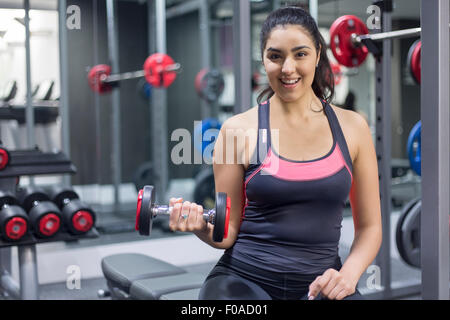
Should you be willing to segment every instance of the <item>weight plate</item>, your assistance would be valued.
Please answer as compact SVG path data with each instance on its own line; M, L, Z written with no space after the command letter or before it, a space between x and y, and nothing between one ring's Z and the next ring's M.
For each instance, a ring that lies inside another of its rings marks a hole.
M229 222L229 212L227 204L227 195L224 193L216 193L216 204L214 224L213 235L213 241L218 242L222 242L225 236L225 230L228 229L227 224L227 219Z
M353 15L344 15L335 21L330 28L330 48L334 56L339 63L347 67L356 67L362 64L365 60L368 54L368 50L363 44L357 47L352 44L352 34L363 35L368 34L368 30L365 24L357 17Z
M195 87L197 92L202 99L210 103L217 101L223 92L224 91L225 83L224 78L221 72L217 69L211 69L203 68L197 75L195 79Z
M222 125L219 120L213 118L203 119L201 125L199 125L194 128L194 146L197 151L202 155L202 158L210 163L212 163L213 152L213 148L214 144L217 139ZM206 148L212 144L212 147L210 147L210 152L205 153Z
M420 40L416 40L410 48L408 52L407 64L413 78L417 84L420 84L421 80L421 42Z
M411 169L415 172L420 176L421 174L421 121L419 121L413 128L410 133L408 138L407 147L407 152L410 163Z
M404 262L416 268L420 268L420 223L421 201L420 199L415 199L406 204L397 223L396 232L396 242L399 253Z
M340 84L342 80L343 72L342 74L342 69L340 65L335 63L330 62L330 64L334 79L334 82L336 86Z
M168 54L155 53L147 58L144 64L143 69L145 74L145 78L150 85L154 87L161 88L166 88L170 86L175 80L177 75L175 71L166 71L167 68L176 65L174 61Z
M94 66L89 72L88 75L88 81L89 85L93 91L101 94L109 92L112 90L112 86L110 84L103 82L111 73L111 67L107 65L103 64L102 64Z
M133 175L133 181L135 186L138 191L144 188L144 186L154 184L153 167L152 162L146 162L142 164L136 169L136 170Z
M139 195L141 197L140 202L138 197L138 228L140 235L144 235L149 236L151 232L152 228L152 220L153 216L151 210L152 207L155 201L154 194L154 188L151 186L145 186L142 191Z

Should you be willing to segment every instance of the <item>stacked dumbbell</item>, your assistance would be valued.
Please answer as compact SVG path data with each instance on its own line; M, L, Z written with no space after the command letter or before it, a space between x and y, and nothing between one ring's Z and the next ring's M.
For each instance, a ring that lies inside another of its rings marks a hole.
M0 147L0 171L6 168L8 165L10 161L10 155L7 149Z
M60 186L52 187L49 192L50 198L58 207L61 211L64 225L69 233L76 235L84 234L91 230L95 223L95 219L96 219L94 211L87 205L80 200L78 194L73 190L69 188L65 188Z
M51 202L49 197L45 192L45 191L37 187L28 186L19 189L17 192L18 198L22 206L25 210L27 212L32 230L35 235L41 238L46 238L54 236L60 229L61 223L61 213L55 204Z
M7 192L0 191L0 233L2 238L7 241L17 241L21 240L28 230L28 217L24 209L19 206L19 201L11 194Z

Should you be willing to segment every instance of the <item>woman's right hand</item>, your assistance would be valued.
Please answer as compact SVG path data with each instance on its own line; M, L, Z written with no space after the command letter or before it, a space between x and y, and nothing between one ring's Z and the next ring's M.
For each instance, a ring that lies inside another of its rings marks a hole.
M169 227L172 231L189 232L194 232L206 231L208 227L206 222L203 218L203 207L195 203L192 203L188 201L183 202L183 198L171 198L169 202L169 206L173 208L170 215Z

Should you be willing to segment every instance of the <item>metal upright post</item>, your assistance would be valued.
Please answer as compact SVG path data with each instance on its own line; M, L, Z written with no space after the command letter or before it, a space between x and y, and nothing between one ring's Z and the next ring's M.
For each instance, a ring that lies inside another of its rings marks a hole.
M377 264L381 270L381 285L384 289L383 294L383 298L388 299L392 297L391 281L391 265L390 248L391 244L390 229L391 207L391 135L391 52L392 40L384 40L382 43L382 55L376 58L376 150L378 162L380 195L383 232L381 247L376 259ZM383 11L382 24L383 33L391 30L391 14L389 5L386 5Z
M167 105L167 89L163 88L153 88L152 91L152 143L154 171L156 173L155 182L155 188L157 191L157 201L161 203L167 202L166 195L168 187L168 158ZM156 47L157 53L167 53L166 42L166 0L155 0Z
M312 17L313 17L317 24L318 24L318 0L309 0L309 11Z
M249 109L251 106L252 101L251 78L251 23L250 0L233 0L233 43L234 53L233 58L235 82L235 99L234 112L237 114Z
M37 300L39 295L38 291L39 291L37 267L36 249L36 245L28 245L26 246L19 246L18 250L19 260L20 282L20 286L21 298L24 300Z
M421 119L422 123L421 142L421 159L422 187L421 236L422 299L449 300L449 215L450 209L449 200L449 121L449 0L428 0L421 3L422 46L421 55Z
M66 0L60 0L58 3L59 48L60 72L60 92L59 111L61 119L61 130L62 150L70 159L70 133L69 110L69 89L68 81L69 83L68 68L68 52L67 39L66 16L66 9L67 5ZM64 175L63 180L63 184L67 186L71 185L71 175Z
M34 122L34 112L32 102L32 91L31 68L31 58L30 35L30 20L29 15L30 5L29 0L24 0L25 17L24 21L25 25L25 34L26 32L25 41L26 67L26 82L27 86L26 97L26 122L27 130L28 148L34 148L36 143L35 141Z
M200 40L200 60L201 68L211 68L210 43L210 37L209 14L209 7L208 0L199 0L199 18ZM215 106L210 105L205 101L201 98L201 110L202 118L207 118L211 116L217 117L217 114Z
M113 90L111 98L112 108L111 137L112 159L111 157L112 169L112 175L114 190L114 206L115 210L119 210L120 198L119 199L120 194L119 189L121 181L121 134L120 111L120 91L116 89L117 90ZM120 74L119 60L118 39L118 28L116 10L116 0L107 0L106 4L107 12L107 23L108 45L109 58L111 65L111 74Z
M34 300L38 298L38 283L36 257L36 249L35 245L27 245L25 246L19 246L18 250L20 271L20 279L21 299L27 299ZM29 15L30 5L29 0L24 0L25 18L25 29L26 35L25 40L26 62L27 95L26 104L27 104L26 111L27 134L28 138L28 147L33 149L35 145L34 128L34 113L31 94L32 89L31 86L31 58L30 35L30 20ZM31 179L30 183L34 183L33 179Z

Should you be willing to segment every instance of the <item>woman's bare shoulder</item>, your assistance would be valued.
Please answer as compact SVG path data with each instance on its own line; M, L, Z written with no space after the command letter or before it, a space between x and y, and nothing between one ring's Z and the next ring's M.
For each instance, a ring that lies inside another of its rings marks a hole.
M361 113L346 109L333 105L331 105L337 116L341 126L343 126L350 129L360 129L364 127L368 127L367 119Z
M355 160L357 153L361 144L365 144L370 142L369 139L371 138L369 125L367 121L366 117L357 112L332 105L331 105L337 117L345 138L351 155L352 160Z
M234 129L236 130L241 129L245 130L250 129L257 128L258 124L258 106L254 106L248 110L238 114L234 115L226 120L222 126L226 129Z

